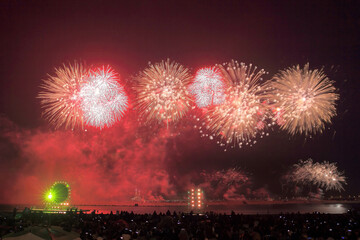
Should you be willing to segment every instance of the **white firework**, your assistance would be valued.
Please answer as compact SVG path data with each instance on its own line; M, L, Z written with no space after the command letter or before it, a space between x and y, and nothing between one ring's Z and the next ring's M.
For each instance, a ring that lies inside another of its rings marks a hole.
M213 105L217 105L223 103L225 99L224 90L224 85L222 76L220 72L217 68L203 68L198 70L193 83L190 87L190 92L194 95L196 104L200 108L205 108Z
M91 72L87 81L82 86L80 92L80 96L82 100L81 106L86 124L92 126L100 128L113 126L112 125L122 117L127 108L128 100L123 88L117 81L116 73L109 67L104 67Z

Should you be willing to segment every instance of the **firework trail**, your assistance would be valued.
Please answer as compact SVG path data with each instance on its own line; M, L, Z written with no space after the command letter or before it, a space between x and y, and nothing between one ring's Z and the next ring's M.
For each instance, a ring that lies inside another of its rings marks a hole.
M308 135L323 131L325 123L330 123L332 117L336 115L335 101L339 99L339 95L335 93L335 88L332 81L324 74L322 70L309 70L309 64L306 64L302 70L298 65L287 69L277 74L270 83L271 99L272 99L275 119L282 128L293 135L297 133Z
M343 172L339 172L335 163L324 162L322 163L313 163L312 159L309 159L305 161L300 160L300 162L294 165L293 168L294 169L290 177L290 180L298 183L305 184L313 184L321 188L324 188L326 191L331 190L341 191L344 190L343 185L346 185L346 181Z
M223 103L219 105L211 107L205 114L205 118L206 128L212 132L213 136L220 135L223 140L228 144L232 143L237 144L242 147L243 143L252 145L256 142L255 138L257 134L265 135L265 130L267 126L266 120L268 116L268 106L264 102L265 92L260 82L262 80L261 76L265 74L265 70L256 71L256 67L253 68L251 64L247 66L243 63L239 63L235 61L231 61L228 65L217 65L223 77L225 86L225 99Z
M137 94L137 107L142 118L147 122L155 121L168 123L177 121L183 117L189 109L191 101L188 89L191 80L191 76L188 69L175 62L172 62L168 59L167 61L163 61L159 63L151 64L143 71L139 75L136 79L138 85L134 88Z
M122 86L118 83L116 73L109 67L103 67L91 72L87 82L82 85L80 92L80 96L82 100L81 106L86 124L90 126L94 126L99 128L110 127L124 115L128 105L128 99Z
M223 103L225 99L224 92L224 88L223 79L221 74L217 68L203 68L198 70L195 76L194 82L190 85L190 91L194 96L196 104L199 108L204 108L208 107L212 105L217 105Z
M85 126L91 126L101 128L112 125L121 118L127 107L127 97L122 86L118 84L115 72L108 67L104 67L91 72L80 64L75 63L74 65L65 65L61 68L55 69L55 76L49 76L49 78L43 81L41 88L43 89L38 96L41 100L41 103L44 110L43 115L56 129L63 127L66 129L73 129L77 127L83 130Z
M43 116L57 129L63 126L63 127L73 129L77 126L83 128L84 121L80 104L81 100L79 94L81 86L86 80L88 75L88 70L81 64L76 63L73 65L64 66L55 69L55 76L49 76L40 87L43 89L38 96L41 100L43 111Z

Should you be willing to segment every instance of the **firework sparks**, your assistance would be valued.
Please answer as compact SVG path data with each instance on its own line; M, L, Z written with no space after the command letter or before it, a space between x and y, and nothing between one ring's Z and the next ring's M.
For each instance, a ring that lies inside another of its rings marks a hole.
M216 184L220 184L221 186L225 186L230 187L234 185L241 185L250 181L249 177L244 172L239 169L233 168L230 169L217 171L213 173L209 173L203 172L201 174L205 179L208 182L215 182Z
M274 76L274 81L270 82L271 96L273 102L275 117L276 120L282 129L286 130L293 135L297 133L308 135L323 131L325 123L330 123L332 117L336 115L335 101L339 98L339 95L335 93L335 88L333 84L323 72L322 70L309 70L309 64L306 64L303 69L300 69L299 65L282 71Z
M136 79L138 83L134 90L137 92L137 107L139 110L140 114L145 120L147 122L155 121L168 123L177 121L183 117L189 109L191 100L188 90L187 90L190 83L191 77L189 70L176 62L171 62L169 60L151 65L139 74L139 75Z
M85 121L87 125L101 128L111 126L122 117L127 108L128 103L128 99L122 86L118 83L116 73L109 67L103 67L91 72L87 82L82 85L80 92L80 96L82 100L81 105Z
M262 80L261 76L266 72L262 69L256 73L256 67L252 68L252 65L247 66L243 63L239 63L235 61L231 61L227 66L217 65L224 79L225 89L225 99L223 103L219 105L211 107L205 114L205 121L207 129L211 131L214 136L219 135L227 144L234 143L242 147L243 143L252 145L257 142L254 139L258 133L262 136L265 135L265 129L267 125L265 121L267 117L267 105L262 102L264 96L264 92L260 81Z
M38 96L41 100L41 104L44 109L43 116L57 129L61 127L73 130L76 126L84 130L84 125L102 128L106 126L110 126L120 119L127 107L127 98L122 87L117 83L116 74L109 68L104 68L91 72L80 64L75 63L74 65L65 65L61 68L55 69L55 76L49 76L40 87L43 89Z
M313 163L312 158L305 161L301 161L293 166L294 170L291 175L291 180L295 182L305 184L313 184L328 191L329 190L333 190L340 191L344 190L343 185L346 185L346 181L344 176L342 172L339 172L335 163L324 162L322 163Z
M199 108L203 108L208 107L212 105L217 105L223 103L225 99L224 92L224 86L222 76L217 68L203 68L198 70L195 76L194 82L190 87L190 92L194 95L196 104Z
M49 78L43 81L41 88L43 89L38 96L41 100L43 111L43 115L56 129L62 127L73 129L77 126L83 127L84 122L80 105L81 98L80 100L79 94L81 86L88 76L88 70L80 64L75 63L75 64L61 67L55 69L55 76L49 76Z

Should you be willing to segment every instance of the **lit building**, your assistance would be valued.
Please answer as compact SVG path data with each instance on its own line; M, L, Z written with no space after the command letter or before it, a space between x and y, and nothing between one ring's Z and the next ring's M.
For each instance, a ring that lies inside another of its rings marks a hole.
M194 209L199 209L204 207L204 199L205 201L204 191L200 188L193 188L188 191L188 204L189 208Z

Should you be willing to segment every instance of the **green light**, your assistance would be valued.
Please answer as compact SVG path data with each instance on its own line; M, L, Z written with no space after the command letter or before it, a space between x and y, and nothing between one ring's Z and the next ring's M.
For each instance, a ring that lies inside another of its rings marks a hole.
M69 184L62 182L54 182L56 183L52 185L51 188L45 191L43 197L44 202L51 205L64 205L67 203L68 203L70 196L70 188Z

